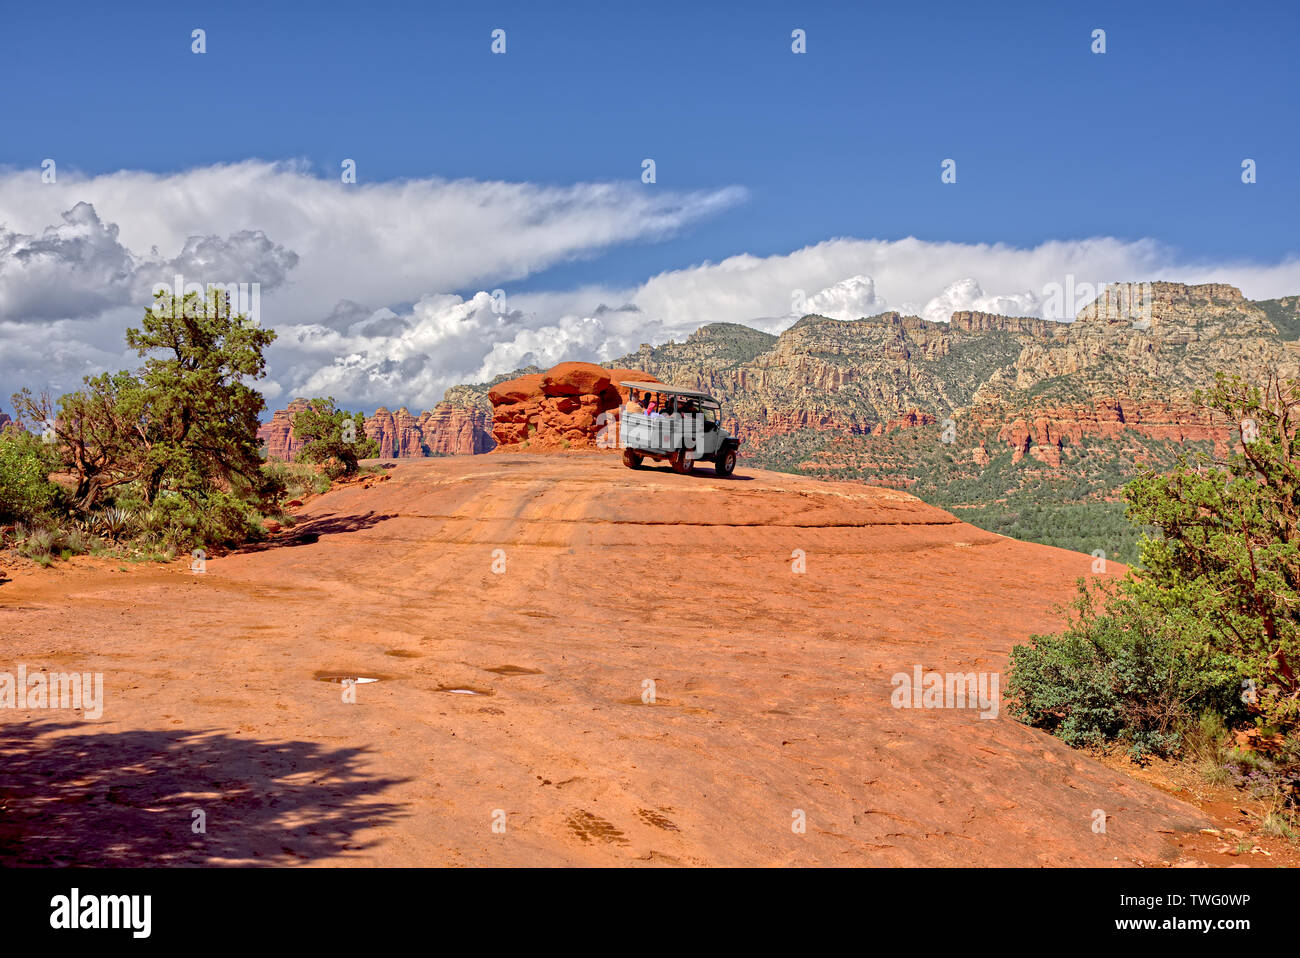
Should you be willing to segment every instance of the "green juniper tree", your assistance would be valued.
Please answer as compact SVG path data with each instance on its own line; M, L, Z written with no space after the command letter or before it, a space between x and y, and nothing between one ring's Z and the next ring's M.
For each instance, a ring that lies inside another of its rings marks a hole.
M12 401L21 418L41 427L61 460L60 466L73 478L75 485L71 498L72 504L83 511L93 509L112 489L140 479L151 440L142 384L136 375L123 371L84 378L83 389L59 398L56 412L48 397L35 398L27 388L13 395Z
M377 455L379 444L364 433L364 416L361 412L351 413L337 409L333 397L309 399L307 409L297 412L293 421L293 436L304 443L295 456L299 461L325 464L327 473L333 477L355 474L359 467L359 460Z
M1212 388L1197 395L1197 401L1224 414L1237 430L1232 452L1221 461L1202 455L1165 474L1145 473L1128 485L1129 517L1136 522L1160 527L1162 535L1144 542L1142 556L1145 572L1135 579L1134 597L1164 615L1194 651L1227 653L1241 662L1245 686L1243 697L1264 723L1293 728L1300 719L1300 691L1295 670L1300 657L1300 461L1296 440L1300 422L1300 383L1270 377L1260 386L1220 374Z
M275 338L274 332L257 327L243 315L234 315L227 297L214 290L205 300L191 291L179 302L164 291L156 294L154 308L146 310L140 329L127 329L126 343L146 360L141 377L150 441L144 455L141 489L146 503L153 503L166 481L168 488L188 498L205 495L214 489L259 497L266 491L256 435L265 400L248 382L265 376L264 350Z
M277 484L264 472L256 435L265 400L249 383L265 375L264 350L276 336L232 311L228 297L213 290L206 299L192 292L177 300L165 292L157 293L139 328L127 329L126 343L145 360L141 369L86 378L82 389L61 397L56 414L47 398L37 400L26 389L13 398L21 417L44 426L75 484L72 505L84 512L120 494L162 517L164 524L195 541L238 540L256 527L256 511L277 493Z

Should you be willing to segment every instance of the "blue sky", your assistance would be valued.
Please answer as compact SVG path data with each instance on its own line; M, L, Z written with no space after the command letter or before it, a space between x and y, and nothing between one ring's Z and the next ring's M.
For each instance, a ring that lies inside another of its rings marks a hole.
M735 256L782 257L837 237L1032 247L1104 237L1121 244L1154 243L1166 252L1146 266L1273 265L1296 260L1300 196L1294 181L1300 150L1294 46L1300 14L1294 4L1114 3L673 3L172 3L9 5L0 44L7 75L0 166L19 178L55 157L62 176L104 180L119 171L171 174L250 161L304 161L311 176L336 184L341 160L355 158L361 186L404 180L526 183L539 189L609 183L647 197L734 194L666 229L640 227L614 239L592 238L506 268L496 264L435 277L388 297L336 295L402 313L424 293L469 296L500 281L518 296L597 286L630 297L652 277ZM146 237L147 193L115 208L99 187L60 187L58 208L32 198L31 180L12 179L0 189L0 223L34 238L77 200L92 203L105 224L120 224L136 259L156 244L170 257L179 241ZM272 242L286 242L293 229L199 212L184 198L166 211L181 237L263 229ZM445 226L418 237L431 261L467 241ZM975 278L984 293L1014 293L963 267L934 279L938 285ZM878 301L919 308L930 296L897 291ZM507 30L507 54L490 53L490 31ZM940 162L957 162L957 184L940 183ZM645 157L657 163L657 184L639 182ZM790 52L795 27L807 31L807 54ZM1257 162L1258 183L1241 183L1241 161ZM190 52L194 28L206 30L207 53ZM1090 52L1094 28L1106 30L1106 53ZM314 255L298 241L299 279ZM826 284L868 274L865 266L828 279ZM374 271L357 248L357 271ZM1019 286L1037 290L1037 274Z
M638 179L642 157L656 158L659 187L694 189L740 183L751 191L748 203L659 249L621 250L573 269L573 276L630 282L658 269L744 252L763 255L842 235L1034 244L1046 239L1102 235L1158 238L1193 255L1242 255L1270 259L1298 249L1300 141L1294 42L1300 22L1296 4L1076 3L745 4L728 9L695 3L288 4L11 4L0 48L10 78L0 163L24 167L54 155L89 173L128 168L169 171L220 161L303 157L330 176L344 157L356 158L362 180L434 175L554 183ZM1238 180L1243 156L1258 160L1260 182L1248 189ZM188 34L196 26L208 31L208 54L192 56ZM808 54L791 54L789 33L796 26L808 31ZM507 29L507 55L489 54L489 31ZM957 159L958 184L939 183L939 162ZM1094 27L1107 30L1107 53L1089 52Z

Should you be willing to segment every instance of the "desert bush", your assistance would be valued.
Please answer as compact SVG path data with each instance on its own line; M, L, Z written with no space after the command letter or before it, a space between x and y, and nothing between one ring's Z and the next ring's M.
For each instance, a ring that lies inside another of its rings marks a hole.
M287 463L272 459L263 465L262 469L268 480L279 486L281 498L285 500L301 499L308 495L326 493L332 486L331 480L316 466L306 463Z
M53 553L58 544L58 537L54 530L47 528L38 528L29 530L22 534L18 544L18 550L20 554L38 561L52 558Z
M62 537L65 548L73 554L87 554L92 552L99 546L99 540L84 528L84 524L73 522L63 531Z
M140 544L145 547L157 546L156 553L188 552L195 548L237 543L261 533L260 516L252 504L240 496L215 490L201 497L162 494L140 517L140 528L147 538Z
M1212 711L1205 711L1185 730L1183 741L1184 756L1195 765L1200 774L1208 783L1216 785L1230 784L1232 779L1227 766L1230 753L1231 733L1221 715Z
M1013 648L1007 695L1012 716L1051 732L1072 746L1098 748L1119 742L1139 761L1150 754L1163 756L1181 752L1184 736L1202 711L1242 715L1240 703L1235 702L1240 676L1230 659L1220 657L1207 661L1188 649L1162 619L1131 600L1123 586L1089 588L1082 579L1066 629L1059 634L1031 636L1030 644Z
M1234 783L1268 804L1269 814L1276 817L1278 826L1274 833L1287 838L1286 829L1296 829L1300 808L1300 737L1276 735L1270 738L1257 739L1249 748L1233 748L1228 753L1224 764Z
M54 464L51 448L37 437L20 428L0 428L0 521L33 521L48 516L55 506L58 496L58 488L48 480Z
M321 464L329 478L336 478L357 473L360 459L372 457L378 453L378 443L364 433L364 417L362 413L349 413L336 407L334 398L309 399L308 407L294 415L293 426L294 437L304 442L295 456L300 462Z

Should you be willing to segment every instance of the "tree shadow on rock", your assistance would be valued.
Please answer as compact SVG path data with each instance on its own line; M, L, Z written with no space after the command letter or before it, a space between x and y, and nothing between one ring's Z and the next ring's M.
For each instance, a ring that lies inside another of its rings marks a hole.
M361 770L365 748L332 748L305 741L273 742L230 737L222 732L189 730L94 732L77 723L21 722L0 728L0 867L77 865L109 867L120 866L239 864L288 865L354 854L375 846L363 833L397 820L403 806L375 799L405 779L371 777ZM206 832L194 832L201 819Z
M372 511L363 514L342 516L333 513L300 521L293 527L270 539L244 545L232 550L231 554L241 554L267 551L280 548L313 544L325 535L349 533L371 528L383 521L398 517L393 514L378 514Z

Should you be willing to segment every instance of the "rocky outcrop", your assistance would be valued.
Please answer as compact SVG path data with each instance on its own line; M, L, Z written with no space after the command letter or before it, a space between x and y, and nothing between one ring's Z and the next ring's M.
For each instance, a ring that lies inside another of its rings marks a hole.
M1108 396L1165 401L1190 401L1193 390L1210 385L1215 371L1271 370L1288 377L1300 373L1297 355L1271 320L1268 305L1249 302L1237 288L1221 284L1186 285L1159 281L1139 290L1135 283L1106 287L1097 300L1080 310L1074 323L1062 324L1063 332L1050 340L1027 342L1013 362L993 372L974 394L972 406L995 402L1010 406L1058 401L1073 403Z
M302 397L292 401L287 408L275 411L270 422L260 427L257 434L258 441L266 446L266 458L291 461L303 443L292 436L293 418L297 412L308 409L308 401Z
M914 428L922 426L932 425L937 422L937 418L931 414L914 409L901 416L895 418L886 423L879 423L871 429L871 435L883 435L894 432L900 429Z
M642 370L621 368L609 369L589 363L567 361L543 373L527 375L493 385L486 394L493 408L493 435L500 448L555 449L559 448L590 449L608 447L617 427L617 409L627 400L628 390L618 384L622 381L660 381Z
M949 324L951 328L973 333L993 331L1031 335L1038 338L1051 339L1064 333L1069 328L1059 322L1031 317L1012 317L976 311L958 311L953 313Z
M425 447L430 455L469 455L485 453L495 448L495 441L492 437L489 414L485 409L460 406L445 402L439 404L435 409L422 413L417 423Z
M394 413L382 406L365 422L366 434L378 443L380 458L416 458L444 455L468 455L486 453L496 446L490 432L487 410L476 402L466 402L463 397L457 396L440 402L433 410L427 410L416 416L403 406Z
M475 401L468 401L459 394L416 417L404 406L393 412L381 406L365 422L365 434L379 444L379 458L417 458L442 455L468 455L488 452L496 445L490 434L487 410ZM258 439L266 445L268 458L291 460L303 443L292 437L292 419L296 412L307 407L306 399L296 399L286 408L275 412L271 421L258 430Z
M1136 401L1104 397L1085 405L1046 407L1012 418L1005 412L980 411L975 418L983 428L1000 426L997 438L1014 448L1013 462L1018 462L1027 454L1052 467L1060 467L1062 449L1067 445L1078 444L1086 437L1118 439L1128 432L1145 438L1175 442L1213 442L1218 455L1225 455L1231 438L1231 427L1223 417L1209 410L1188 404L1153 401Z
M380 407L365 421L365 430L368 437L377 442L379 458L419 458L428 455L423 444L423 434L416 419L406 407L399 408L395 414L384 407Z

